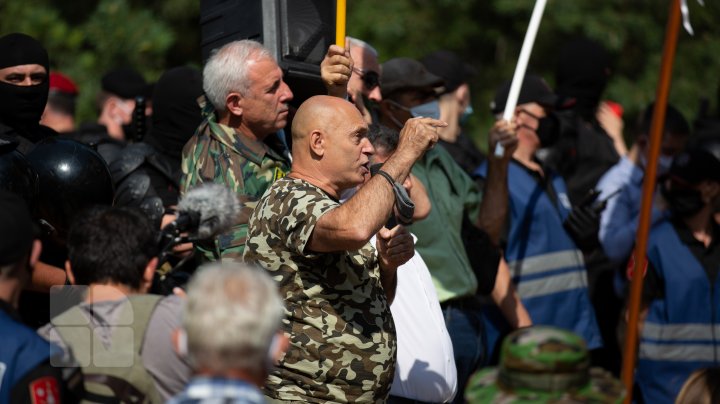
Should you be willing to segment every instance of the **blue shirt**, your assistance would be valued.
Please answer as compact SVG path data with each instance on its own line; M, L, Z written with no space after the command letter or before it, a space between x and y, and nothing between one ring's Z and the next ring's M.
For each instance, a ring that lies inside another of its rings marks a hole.
M607 171L599 181L596 187L601 192L597 200L604 200L610 196L607 205L601 215L599 234L599 238L605 253L613 262L624 264L629 257L634 246L642 196L642 184L644 176L644 171L624 155L619 162ZM663 211L653 207L651 223L654 223L663 217ZM618 191L617 195L609 196Z
M265 400L261 390L256 386L250 383L240 380L197 376L192 379L184 391L170 400L167 404L190 404L213 403L236 404L264 404Z

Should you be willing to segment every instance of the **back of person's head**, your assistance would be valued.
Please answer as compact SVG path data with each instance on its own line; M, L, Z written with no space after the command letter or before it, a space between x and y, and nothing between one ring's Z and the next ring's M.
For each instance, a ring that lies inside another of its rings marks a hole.
M26 203L31 212L34 211L38 196L38 176L24 155L15 149L15 145L7 145L4 147L0 147L0 190L9 191L22 197Z
M262 375L275 357L280 344L275 342L284 312L283 305L275 283L263 269L248 266L238 262L225 262L206 265L200 268L189 284L187 291L187 301L183 324L187 339L188 354L196 370L218 374L222 374L231 369L247 371L254 375Z
M76 99L79 93L76 84L67 76L57 72L51 72L49 78L49 88L48 105L54 110L65 115L74 116L76 107Z
M664 132L668 134L682 136L686 136L690 134L690 125L681 112L674 106L668 103L665 114ZM650 136L650 129L652 122L655 104L653 101L646 108L641 118L639 125L638 135L643 136Z
M153 95L153 104L152 127L145 138L146 142L152 145L161 152L179 159L185 144L192 136L202 120L201 110L197 100L203 93L201 72L191 67L184 66L174 68L167 71L162 75L155 85Z
M423 57L420 61L430 73L440 77L445 81L445 92L452 92L462 85L466 83L477 74L477 70L473 67L462 60L459 55L449 50L438 50Z
M37 237L37 231L25 202L20 196L8 191L0 190L0 281L9 278L24 278L29 278L29 272L27 268L28 260L34 241Z
M568 42L561 47L557 60L556 75L556 93L565 96L575 98L576 102L574 108L581 117L588 121L593 120L602 95L607 85L611 70L610 56L604 46L595 40L579 37Z
M70 229L67 240L68 256L76 285L107 284L123 285L137 291L142 284L144 272L148 264L158 253L156 232L147 216L137 208L98 206L90 209L77 216Z
M376 153L380 153L387 156L393 153L397 147L399 140L399 132L380 124L371 124L368 128L368 139L376 150Z
M711 404L720 402L720 368L711 368L699 369L692 373L683 385L681 390L676 399L674 404Z
M216 110L222 112L226 110L226 97L231 92L246 93L251 85L248 75L250 61L265 58L273 58L267 49L257 41L249 40L231 42L212 52L203 70L203 88L209 100Z

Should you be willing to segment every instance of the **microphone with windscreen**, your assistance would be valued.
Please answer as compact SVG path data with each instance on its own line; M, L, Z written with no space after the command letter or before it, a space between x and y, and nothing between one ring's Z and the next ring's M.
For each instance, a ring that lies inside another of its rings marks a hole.
M177 218L161 229L158 242L161 248L159 267L166 261L174 246L187 242L192 242L210 239L227 231L231 228L240 212L240 204L235 192L220 184L209 183L200 185L188 191L179 201L176 211Z

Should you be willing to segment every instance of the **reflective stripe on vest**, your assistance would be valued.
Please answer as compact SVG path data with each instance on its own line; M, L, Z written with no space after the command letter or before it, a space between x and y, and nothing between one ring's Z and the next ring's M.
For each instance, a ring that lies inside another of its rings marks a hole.
M720 336L720 326L714 326L707 324L662 324L646 322L643 327L642 340L639 349L639 358L649 360L691 362L714 360L716 347L713 341L715 336Z
M693 341L702 342L709 342L720 336L720 325L713 326L709 324L677 324L662 324L647 322L643 325L642 339L654 340L660 342L689 342Z
M716 347L712 344L661 344L644 342L640 344L639 353L639 358L648 360L663 361L688 362L699 362L712 361L715 355L715 351Z
M587 287L587 275L583 266L582 253L578 250L566 250L536 256L522 260L512 262L508 264L514 277L522 274L517 283L518 294L524 298L540 296ZM541 275L547 274L549 275L534 277L530 279L522 279L528 275ZM554 272L571 267L574 270L560 273Z

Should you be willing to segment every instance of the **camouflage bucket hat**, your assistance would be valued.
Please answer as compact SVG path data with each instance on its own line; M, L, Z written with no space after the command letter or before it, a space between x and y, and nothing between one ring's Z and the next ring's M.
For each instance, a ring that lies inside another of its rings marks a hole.
M474 375L469 382L466 394L469 403L620 403L625 396L622 384L609 373L599 368L590 368L589 353L583 338L571 332L550 326L535 326L514 331L503 340L499 367L483 369Z

